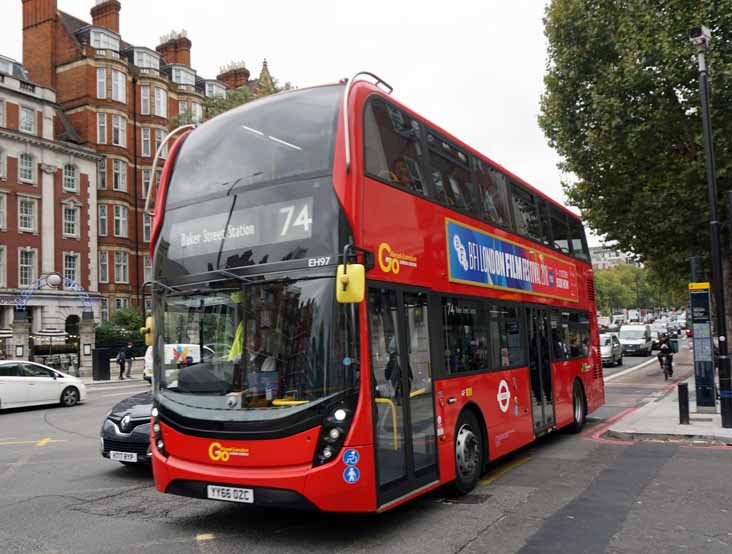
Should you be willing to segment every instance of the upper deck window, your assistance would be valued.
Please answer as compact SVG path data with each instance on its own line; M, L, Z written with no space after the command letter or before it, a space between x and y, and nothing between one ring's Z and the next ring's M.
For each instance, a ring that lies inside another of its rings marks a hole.
M368 175L390 183L421 195L428 195L422 174L423 160L423 150L421 146L421 135L419 122L409 116L403 111L380 100L374 99L367 104L364 116L365 171Z
M475 190L470 169L468 156L446 140L440 138L432 133L428 133L427 140L430 151L431 180L435 197L440 202L456 209L468 211L474 203L472 198Z
M343 91L343 86L327 86L295 91L254 101L212 119L191 133L182 146L169 192L169 207L179 203L188 203L201 196L224 195L232 189L270 181L309 176L326 175L331 171L335 145L336 123Z
M508 207L508 202L507 179L505 175L490 165L480 160L477 167L477 177L479 185L478 190L478 207L479 217L487 222L506 227L510 226L510 219Z

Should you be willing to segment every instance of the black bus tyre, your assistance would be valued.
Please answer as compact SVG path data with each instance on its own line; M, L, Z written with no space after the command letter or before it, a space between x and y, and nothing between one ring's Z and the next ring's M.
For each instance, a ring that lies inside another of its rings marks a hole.
M480 425L474 413L466 409L461 415L456 426L454 445L455 455L455 478L454 487L457 493L463 495L468 493L476 487L480 477L483 464L483 456L482 433Z
M623 356L621 355L617 362L617 366L622 366L623 364Z
M573 421L569 428L572 433L579 433L582 429L586 420L586 402L583 389L579 382L575 380L573 388Z
M77 388L71 386L65 388L62 393L60 401L61 405L65 407L71 407L75 405L79 402L79 392Z

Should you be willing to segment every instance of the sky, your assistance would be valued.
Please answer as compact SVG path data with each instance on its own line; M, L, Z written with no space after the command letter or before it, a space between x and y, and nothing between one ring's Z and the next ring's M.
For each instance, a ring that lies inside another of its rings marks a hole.
M308 2L285 0L255 2L232 0L121 0L120 33L128 43L154 48L163 34L185 28L192 43L191 65L203 77L214 78L222 65L243 60L254 78L258 75L265 57L273 77L300 87L333 82L366 69L378 75L394 87L394 97L563 204L567 202L561 188L562 173L557 169L558 155L549 146L537 122L547 49L542 20L545 4L544 0L389 0L353 1L315 0ZM0 0L0 53L22 62L22 0ZM59 9L89 22L93 0L57 0ZM599 241L590 236L591 245Z

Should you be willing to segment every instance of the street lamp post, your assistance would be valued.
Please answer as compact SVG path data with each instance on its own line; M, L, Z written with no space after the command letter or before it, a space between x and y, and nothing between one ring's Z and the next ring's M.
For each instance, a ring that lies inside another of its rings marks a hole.
M705 53L711 43L711 33L707 27L701 26L689 30L689 38L696 51L699 70L699 84L701 101L705 150L705 162L710 210L710 224L713 288L716 310L716 328L718 340L718 364L721 414L723 428L732 428L732 381L728 353L722 260L720 223L717 217L717 192L713 142L709 106L709 87L705 57Z

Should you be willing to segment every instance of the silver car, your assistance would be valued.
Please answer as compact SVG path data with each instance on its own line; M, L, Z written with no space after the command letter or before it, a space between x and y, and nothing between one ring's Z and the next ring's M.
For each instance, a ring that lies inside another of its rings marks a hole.
M603 365L622 365L623 359L623 351L622 346L618 338L615 334L608 333L604 333L599 335L602 361Z

